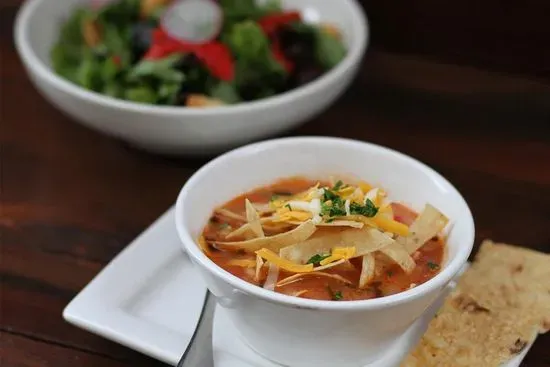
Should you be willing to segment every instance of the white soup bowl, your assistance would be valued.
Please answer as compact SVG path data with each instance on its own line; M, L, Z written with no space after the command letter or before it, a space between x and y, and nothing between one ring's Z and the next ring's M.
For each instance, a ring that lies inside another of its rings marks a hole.
M380 358L423 313L445 288L466 262L474 242L474 225L472 215L465 200L452 184L434 170L412 158L381 146L346 139L308 137L277 139L249 145L224 154L204 166L190 178L180 192L176 206L176 226L185 250L204 278L210 291L217 297L220 305L226 308L238 334L256 353L283 365L301 367L324 366L328 367L363 366ZM321 301L288 296L258 287L234 276L216 265L198 247L197 240L215 208L240 194L283 178L301 176L324 180L331 175L358 177L387 190L391 199L406 202L419 211L428 202L450 217L452 228L447 239L445 260L438 275L421 285L400 293L380 298L358 301Z
M284 8L300 10L304 18L311 23L328 22L334 24L341 30L348 52L345 58L335 67L319 78L299 88L268 98L234 105L206 108L194 108L141 104L113 98L87 90L60 77L51 69L50 52L58 36L61 25L83 0L27 0L21 8L16 19L14 32L16 48L32 82L45 98L62 111L84 125L148 150L162 153L201 155L215 153L248 142L286 131L303 123L319 114L335 102L351 82L359 69L369 38L367 20L361 7L356 0L282 0Z

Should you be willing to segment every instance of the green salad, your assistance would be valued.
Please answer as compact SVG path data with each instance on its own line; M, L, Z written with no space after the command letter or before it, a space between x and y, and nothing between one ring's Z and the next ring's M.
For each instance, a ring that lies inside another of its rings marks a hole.
M298 11L283 10L277 0L257 3L253 0L126 0L110 1L89 0L88 4L78 7L62 25L58 39L51 52L52 67L58 75L86 89L115 98L141 103L178 106L204 107L252 101L276 95L301 86L317 79L340 62L347 55L340 31L330 24L307 24Z

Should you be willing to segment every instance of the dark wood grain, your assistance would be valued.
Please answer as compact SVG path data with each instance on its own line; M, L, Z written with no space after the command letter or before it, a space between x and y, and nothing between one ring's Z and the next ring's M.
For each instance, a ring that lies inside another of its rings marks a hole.
M400 0L387 1L373 0L362 0L371 23L373 46L382 50L401 53L410 53L427 57L439 61L472 65L500 71L543 77L550 80L550 47L547 46L550 39L550 2L543 0L486 0L482 1L470 0L456 1L418 0L414 1Z
M61 114L38 95L25 75L13 47L11 25L19 0L3 0L0 6L0 199L0 274L1 278L0 331L0 365L5 366L151 366L163 364L66 324L61 317L62 308L119 251L173 202L181 185L207 159L174 159L146 154L84 128ZM455 23L419 15L421 5L441 9L440 3L429 1L392 3L396 10L393 14L388 3L365 1L375 27L389 27L408 12L419 17L408 21L392 34L380 32L377 50L368 53L360 75L350 90L326 113L290 134L343 136L387 145L418 158L437 169L452 181L465 196L473 211L477 227L476 246L485 238L520 244L550 253L550 87L540 60L533 60L532 70L520 58L544 55L543 44L535 45L549 30L537 28L538 17L525 31L533 34L533 43L514 51L522 53L503 64L493 64L489 56L480 64L476 60L461 63L451 51L449 58L461 66L432 62L443 55L427 34L429 27L448 29L466 15L466 3L461 13L449 16ZM550 365L550 336L540 337L526 358L524 366L541 367ZM402 54L411 35L402 32L419 28L418 43L433 59ZM496 70L519 71L515 76L481 70L464 64L491 66ZM524 6L547 11L547 2L531 0ZM472 18L480 25L484 17L472 10ZM501 25L502 32L512 33L512 25ZM480 12L494 2L476 7ZM514 9L512 2L501 6ZM526 16L523 7L517 15ZM452 48L445 44L446 53ZM499 31L488 26L497 35Z

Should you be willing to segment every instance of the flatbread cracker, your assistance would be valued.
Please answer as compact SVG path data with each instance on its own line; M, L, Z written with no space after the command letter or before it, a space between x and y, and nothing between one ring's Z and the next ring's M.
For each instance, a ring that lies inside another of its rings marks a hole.
M537 333L544 333L550 329L550 255L527 249L504 244L496 244L490 241L484 241L474 263L462 276L455 291L449 296L436 316L431 322L421 341L400 366L405 367L462 367L498 367L519 353L536 338Z

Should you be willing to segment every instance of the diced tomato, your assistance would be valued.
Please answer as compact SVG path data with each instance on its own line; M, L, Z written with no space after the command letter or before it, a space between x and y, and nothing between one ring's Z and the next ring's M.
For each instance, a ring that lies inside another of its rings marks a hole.
M415 220L418 215L415 211L404 205L400 203L392 203L391 205L393 213L394 220L403 224L410 226Z

